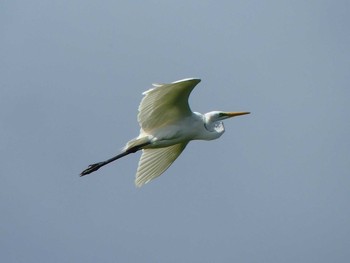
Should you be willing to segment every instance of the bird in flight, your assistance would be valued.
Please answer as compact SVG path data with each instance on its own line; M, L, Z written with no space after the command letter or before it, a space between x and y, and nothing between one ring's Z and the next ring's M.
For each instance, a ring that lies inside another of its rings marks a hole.
M89 165L79 176L83 176L92 173L105 165L129 154L142 150L142 154L139 163L136 175L135 183L138 188L162 174L172 164L185 148L190 140L213 140L218 138L224 133L225 129L222 120L233 117L248 114L251 112L230 112L214 111L203 114L196 112L192 112L188 103L189 95L197 84L202 80L199 79L189 78L166 84L153 84L153 88L148 90L143 93L144 96L139 106L138 121L141 128L139 136L129 141L123 149L121 153L107 160Z

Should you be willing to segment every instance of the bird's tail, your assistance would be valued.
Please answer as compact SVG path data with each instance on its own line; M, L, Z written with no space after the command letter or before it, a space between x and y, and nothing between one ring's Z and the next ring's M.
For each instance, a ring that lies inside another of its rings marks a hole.
M143 137L139 138L139 137L133 139L129 141L123 149L123 151L128 151L132 149L138 148L138 150L149 144L150 144L150 139L146 136L147 137Z

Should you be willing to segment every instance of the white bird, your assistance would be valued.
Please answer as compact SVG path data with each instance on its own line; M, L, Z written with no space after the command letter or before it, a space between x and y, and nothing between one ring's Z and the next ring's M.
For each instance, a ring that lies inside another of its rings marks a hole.
M143 93L144 96L139 106L138 121L141 128L140 133L138 137L129 141L123 149L121 153L112 158L105 161L92 164L80 174L81 177L97 170L101 167L122 157L135 152L142 150L142 155L139 162L135 182L136 186L140 187L162 174L172 164L185 148L189 141L194 140L211 140L219 138L225 131L222 120L241 115L249 114L251 112L227 112L215 111L209 112L203 115L197 112L192 112L188 103L188 99L191 92L201 79L188 78L168 84L153 84L153 88L148 90Z

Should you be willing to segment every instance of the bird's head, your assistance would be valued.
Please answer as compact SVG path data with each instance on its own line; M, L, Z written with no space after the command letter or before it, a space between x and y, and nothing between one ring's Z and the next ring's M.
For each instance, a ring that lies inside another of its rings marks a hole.
M211 111L213 112L209 112L204 115L205 125L206 129L210 131L215 131L219 133L223 133L224 131L224 127L222 121L223 120L233 117L243 115L250 114L250 112L229 112L215 111Z

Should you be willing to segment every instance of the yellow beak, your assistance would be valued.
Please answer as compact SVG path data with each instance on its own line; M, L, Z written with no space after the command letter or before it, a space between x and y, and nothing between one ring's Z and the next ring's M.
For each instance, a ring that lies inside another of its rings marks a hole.
M226 112L228 113L224 113L229 117L233 117L243 115L250 114L250 112Z

